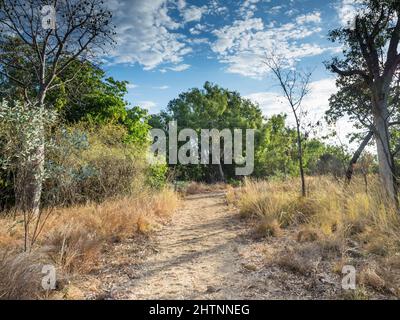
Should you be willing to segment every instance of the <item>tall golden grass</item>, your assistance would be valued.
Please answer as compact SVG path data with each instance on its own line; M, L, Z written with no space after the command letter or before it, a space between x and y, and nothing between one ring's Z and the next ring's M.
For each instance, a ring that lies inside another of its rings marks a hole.
M350 299L366 299L376 294L393 297L400 297L400 216L397 208L389 204L376 177L369 177L368 190L362 178L355 178L349 186L327 177L308 177L308 195L305 199L300 196L298 179L282 181L259 181L249 180L239 189L230 188L227 194L227 201L239 208L242 217L253 217L256 226L255 235L263 237L278 237L282 236L295 241L271 259L271 263L289 271L304 274L312 270L308 256L321 255L315 260L322 259L331 267L331 272L341 274L343 266L349 264L357 266L357 290L353 292L343 292L339 298Z
M179 200L175 193L166 189L157 194L143 195L133 198L129 197L113 200L108 200L100 204L91 204L55 209L51 213L31 253L22 253L23 243L23 225L19 217L4 217L0 219L0 298L13 298L18 299L35 298L43 296L43 291L39 285L42 278L41 269L42 264L52 264L57 267L59 278L66 274L80 274L89 272L95 268L98 262L105 244L120 241L127 238L149 233L158 224L163 222L177 207Z
M194 195L198 194L214 192L225 191L227 187L228 186L224 183L207 184L198 182L190 182L184 189L184 193L187 195Z
M319 235L323 237L340 239L344 241L349 238L354 238L360 242L368 252L386 255L398 253L400 248L400 216L396 208L386 200L381 187L375 177L370 177L369 190L366 191L361 179L355 178L349 186L339 183L335 180L327 177L308 177L308 197L302 198L299 193L298 180L294 179L283 181L261 181L247 180L244 186L239 189L229 189L227 196L228 202L235 204L239 209L241 215L245 217L252 216L259 217L267 232L274 234L273 230L294 226L302 226L304 230L314 230L314 234L302 236L315 238Z

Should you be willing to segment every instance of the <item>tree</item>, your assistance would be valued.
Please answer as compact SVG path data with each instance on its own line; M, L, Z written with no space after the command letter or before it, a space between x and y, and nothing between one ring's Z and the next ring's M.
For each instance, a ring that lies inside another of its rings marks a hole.
M125 99L127 92L127 81L118 81L111 77L106 77L106 73L99 67L88 61L83 62L77 61L70 65L62 75L56 80L60 85L47 95L46 103L56 107L64 121L67 123L73 123L85 121L95 125L102 125L110 123L123 125L128 130L129 140L137 145L143 145L148 143L148 133L149 127L147 123L148 117L148 111L138 106L131 107Z
M179 97L169 102L167 109L151 119L150 123L153 128L161 128L168 131L168 121L176 120L178 124L178 130L185 128L190 128L194 130L199 134L201 129L218 129L216 130L230 129L231 133L235 129L261 129L263 120L262 113L258 106L254 104L250 101L241 97L239 93L230 91L222 88L207 81L202 89L195 88L180 94ZM174 166L177 172L178 178L197 180L217 181L223 181L235 177L233 165L223 164L222 160L223 156L224 144L220 143L220 154L221 160L219 165L192 165L190 168L186 166L180 173L180 165ZM212 152L210 152L210 157L212 157Z
M400 63L400 56L398 49L400 38L400 2L393 0L366 0L361 4L365 8L363 15L356 15L354 27L350 26L334 30L330 33L331 41L338 41L345 44L344 59L340 60L336 58L330 63L329 68L340 76L341 81L349 81L359 86L366 94L368 98L367 103L361 105L362 109L357 112L365 115L366 122L370 117L370 128L373 132L377 147L380 177L388 198L394 203L397 203L394 164L391 146L391 138L389 126L392 115L389 105L390 93L393 88L393 79Z
M25 102L32 109L43 110L47 107L46 100L47 94L61 85L56 80L63 75L69 66L73 63L90 59L106 45L112 42L113 31L110 22L112 14L104 8L103 1L99 0L66 0L62 1L26 0L4 0L0 6L0 74L21 92ZM17 205L19 209L39 214L44 168L45 148L43 119L39 119L35 137L29 137L28 146L33 141L37 142L24 165L28 169L22 179L16 179L19 183L21 192L17 195ZM73 75L64 81L72 81ZM44 9L49 10L42 15Z
M285 177L295 175L298 167L295 162L296 154L296 132L287 127L285 123L286 119L286 115L276 115L267 119L263 126L263 131L262 138L256 158L256 175L261 177L270 176L283 176Z
M303 142L301 130L302 128L302 115L303 117L302 104L304 99L310 91L309 85L310 83L311 73L297 71L293 69L286 69L287 63L282 58L272 55L268 55L265 61L266 65L270 69L277 79L286 99L290 106L295 120L297 137L298 157L301 182L301 193L304 198L306 195L306 188L303 158Z

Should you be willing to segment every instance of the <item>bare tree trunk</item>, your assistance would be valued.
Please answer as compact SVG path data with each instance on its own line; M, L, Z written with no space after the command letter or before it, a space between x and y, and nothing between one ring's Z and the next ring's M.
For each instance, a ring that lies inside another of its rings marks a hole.
M226 182L225 177L221 163L219 163L218 166L220 177L220 181L225 182Z
M348 185L351 181L353 175L354 169L354 165L356 164L360 157L363 151L371 139L373 135L373 134L372 130L364 139L361 144L360 146L354 154L350 162L346 172L346 182Z
M306 187L304 170L303 163L303 151L301 137L300 128L298 124L297 127L297 136L298 150L299 164L301 180L302 194L303 197L306 197Z
M363 170L362 174L363 174L365 189L366 194L368 195L368 172L367 172Z
M17 173L16 198L16 207L23 212L27 212L31 213L35 216L39 214L40 203L42 188L42 182L44 171L44 159L45 155L44 148L44 128L42 127L37 130L37 136L31 138L40 140L40 144L36 146L29 156L20 165Z
M44 125L43 112L39 112L38 115L39 119L36 120L38 128L25 138L28 141L23 141L23 145L29 150L27 155L20 164L17 174L16 195L16 205L17 209L25 213L32 214L35 218L39 215L44 173L45 151L45 130ZM40 93L37 108L41 111L43 111L46 94L45 90ZM34 147L31 151L30 147L32 144ZM29 222L27 227L29 228Z
M385 100L381 100L376 103L376 109L374 113L375 140L376 140L379 165L379 173L381 181L384 187L389 200L393 201L393 203L397 203L395 187L394 173L393 168L393 164L390 147L390 136L388 126L388 112L387 105Z
M20 161L16 175L15 186L16 208L23 213L24 223L24 248L25 252L30 251L32 246L31 235L32 237L32 231L36 232L35 230L31 230L32 224L39 223L40 217L40 204L41 200L44 171L45 150L44 137L44 130L43 119L41 115L37 122L39 127L31 134L26 136L27 140L22 143L24 147L23 153L27 153ZM33 149L27 146L35 140L35 145Z

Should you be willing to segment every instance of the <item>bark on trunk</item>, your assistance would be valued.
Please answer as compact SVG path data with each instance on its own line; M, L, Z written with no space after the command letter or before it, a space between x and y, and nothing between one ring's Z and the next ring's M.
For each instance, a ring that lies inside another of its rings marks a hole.
M34 148L29 148L28 156L23 158L19 166L16 179L16 208L25 213L31 213L35 217L39 215L40 205L42 190L44 172L45 152L45 136L43 118L43 112L39 112L37 122L37 129L32 134L27 136L28 141L24 141L23 145L28 146L34 143ZM44 107L45 92L40 97L37 108L41 111Z
M374 133L377 146L377 150L379 165L379 173L381 182L385 189L387 195L390 201L397 203L396 199L395 182L393 168L393 163L390 148L390 136L388 126L388 111L386 103L387 101L383 100L376 103L376 109L374 113L374 123L375 131Z
M40 140L40 144L32 150L31 154L25 159L24 163L20 164L17 174L16 193L16 202L17 208L23 212L28 212L34 214L35 216L39 214L41 194L42 192L42 183L44 171L44 148L45 150L44 141L44 128L40 127L37 133L38 137L33 137Z
M218 163L218 168L221 182L225 182L225 177L221 163L219 165Z
M302 146L301 135L299 126L297 126L298 153L299 161L300 172L301 180L302 196L305 197L306 197L306 190L305 177L303 163L303 153Z
M363 151L373 136L374 135L373 132L370 132L364 139L359 147L353 156L350 162L346 172L346 176L347 184L350 184L354 171L354 165L356 164L360 157Z

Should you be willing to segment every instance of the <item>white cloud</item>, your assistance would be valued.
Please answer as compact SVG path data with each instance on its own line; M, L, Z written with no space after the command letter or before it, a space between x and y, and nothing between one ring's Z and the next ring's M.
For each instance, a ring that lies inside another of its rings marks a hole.
M166 90L170 88L168 85L162 85L164 86L159 86L153 87L153 89L164 90Z
M331 95L337 92L335 81L333 78L326 78L310 83L310 94L303 100L303 110L308 111L309 117L315 120L319 120L323 118L325 112L329 107L329 99ZM285 113L288 115L288 121L290 124L294 124L293 120L291 119L292 111L285 98L281 94L274 92L259 92L245 96L250 100L259 104L263 112L263 114L269 117L276 114Z
M167 68L168 69L172 71L179 72L185 71L186 70L190 68L191 66L188 64L182 64L180 65L179 65Z
M138 105L142 108L144 108L150 111L151 110L158 106L157 105L155 102L151 101L141 101L137 103L139 104Z
M356 15L360 13L361 9L360 7L362 2L361 0L341 0L340 4L336 7L339 18L340 21L343 26L347 26L348 24L353 22Z
M148 70L154 69L161 64L166 64L170 63L175 64L181 63L183 59L191 50L185 42L184 36L176 31L182 26L180 22L175 21L170 17L169 12L171 3L167 0L145 0L125 1L111 0L106 3L113 12L114 22L117 27L116 48L109 51L114 63L126 63L133 64L138 63ZM178 7L183 5L184 0L174 4Z
M259 0L245 0L239 9L239 14L242 18L247 19L253 17L257 9L257 4L261 1Z
M189 41L191 44L198 45L205 44L209 44L209 39L207 38L194 38Z
M310 23L305 24L293 23L288 23L277 26L273 24L265 26L263 20L259 18L252 18L244 20L238 20L231 24L213 32L217 38L210 48L218 55L219 61L228 65L227 71L255 78L261 78L267 73L267 69L263 63L263 59L267 53L272 51L287 58L289 63L293 63L297 60L306 57L318 55L332 48L324 48L315 43L299 43L300 41L322 30L314 25L317 20L318 14L310 18L300 17L301 22L306 20Z
M207 30L207 26L206 25L198 24L194 26L195 27L190 28L189 32L193 35L198 35Z
M207 8L205 7L200 7L193 6L186 8L182 11L182 15L184 19L185 24L186 23L194 21L200 21L204 13L206 12Z
M274 15L278 14L284 7L285 6L278 5L280 6L275 6L268 10L267 13Z
M256 93L252 93L244 97L258 104L262 110L265 116L270 117L273 115L284 113L289 114L291 108L287 104L285 98L280 95L276 93L272 92L260 92Z
M133 89L138 87L138 85L131 83L129 83L126 85L127 89Z
M299 24L312 23L320 23L321 21L321 12L313 12L313 13L301 15L296 18L296 22Z
M186 6L186 1L184 0L178 0L177 2L177 6L179 10L181 10L185 8Z

